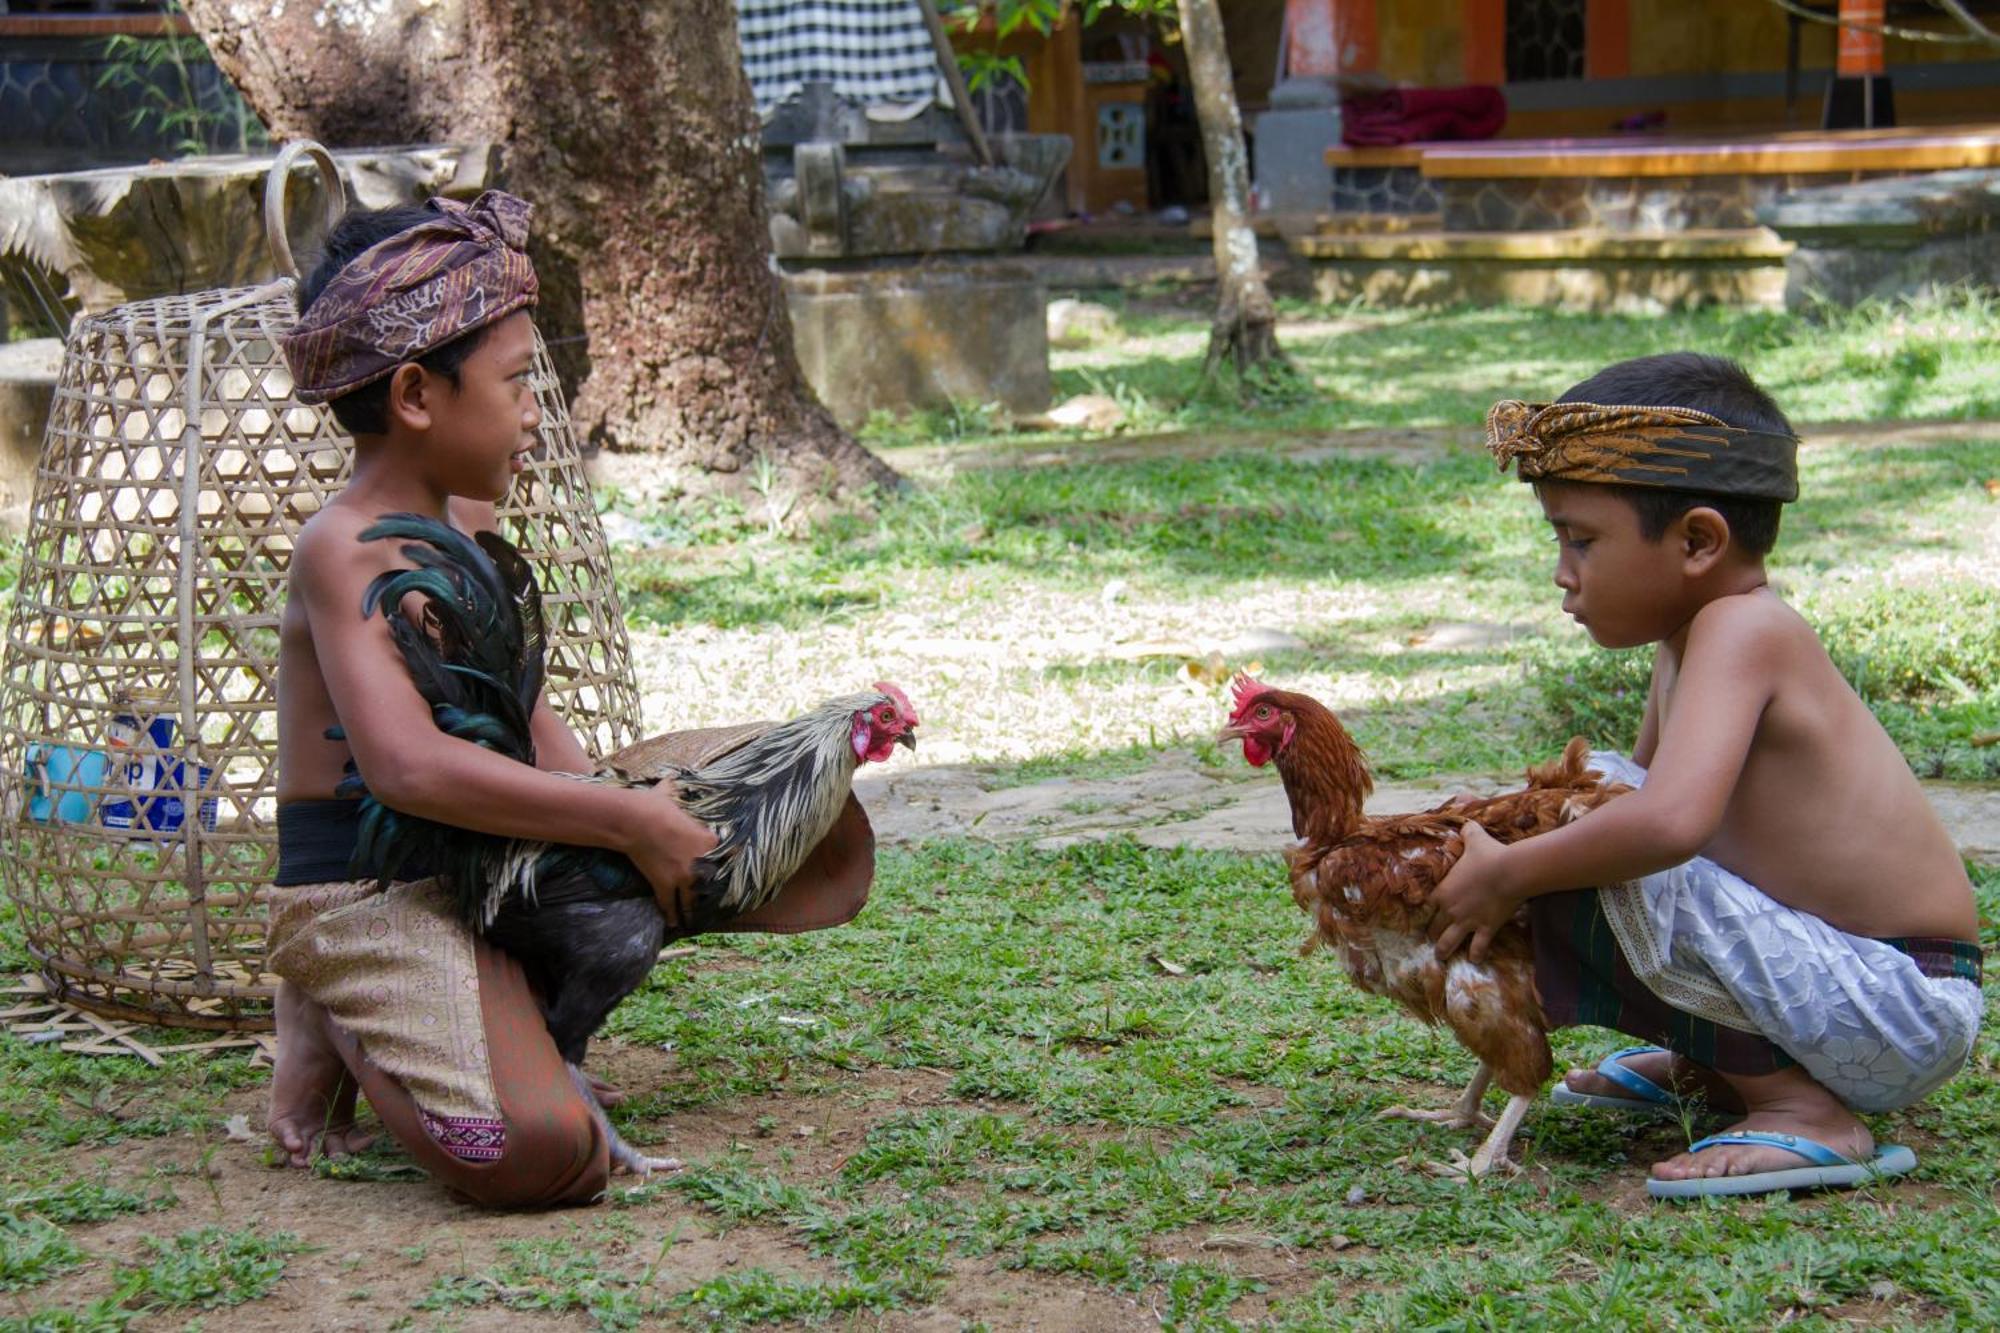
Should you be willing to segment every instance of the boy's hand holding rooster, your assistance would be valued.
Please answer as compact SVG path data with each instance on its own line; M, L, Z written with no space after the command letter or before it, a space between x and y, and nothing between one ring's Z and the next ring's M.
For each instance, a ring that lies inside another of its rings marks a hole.
M1463 851L1429 899L1434 911L1431 926L1437 960L1444 962L1465 944L1470 962L1484 963L1493 937L1514 919L1522 901L1507 885L1505 846L1491 836L1477 820L1467 819L1462 829Z
M671 781L662 780L649 789L640 789L647 815L632 845L623 850L653 889L654 896L670 930L682 928L695 918L696 861L718 845L717 835L707 826L686 813L678 801L678 790Z

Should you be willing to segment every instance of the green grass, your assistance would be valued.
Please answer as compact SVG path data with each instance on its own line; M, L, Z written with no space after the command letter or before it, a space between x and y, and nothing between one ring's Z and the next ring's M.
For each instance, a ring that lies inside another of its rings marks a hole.
M1121 605L1158 612L1126 633L1215 642L1242 628L1237 607L1257 600L1265 622L1305 639L1304 651L1255 655L1269 675L1303 689L1339 688L1344 712L1384 777L1513 769L1581 731L1602 745L1631 745L1644 661L1600 653L1557 616L1546 533L1531 498L1474 448L1485 407L1501 396L1549 397L1613 358L1687 346L1738 356L1798 419L2000 416L1984 367L2000 349L2000 303L1966 294L1809 318L1715 309L1645 317L1571 315L1506 308L1435 313L1287 310L1307 322L1289 343L1312 387L1241 402L1197 376L1205 311L1119 301L1124 340L1058 355L1059 393L1092 388L1126 401L1141 428L1226 435L1230 451L1206 458L1169 450L1095 463L1086 448L1061 465L933 470L869 515L836 516L792 537L775 536L728 506L629 514L658 543L622 556L619 576L631 625L670 636L700 625L761 643L713 669L800 680L827 665L792 645L821 626L847 626L891 655L912 629L978 640L1014 628L991 676L947 687L959 711L1024 720L961 738L967 757L1022 765L996 783L1135 770L1161 750L1198 744L1218 719L1176 707L1179 663L1089 654L1027 665L1013 649L1027 633L1089 629L1092 596L1116 587ZM1788 509L1772 572L1921 774L1971 780L2000 780L2000 749L1971 744L2000 727L2000 549L2000 438L1973 424L1943 443L1895 447L1817 446L1802 454L1803 499ZM1451 425L1465 444L1412 459L1292 455L1285 447L1301 433L1399 425ZM870 426L877 447L937 442L1004 460L1011 445L992 409L960 407ZM1486 648L1436 652L1408 642L1440 619L1521 625L1523 637ZM931 667L917 655L902 680L923 698Z
M1970 1070L1922 1108L1876 1119L1877 1132L1919 1144L1924 1182L1853 1196L1670 1208L1618 1201L1650 1159L1676 1149L1676 1129L1542 1106L1529 1116L1526 1175L1465 1190L1398 1163L1440 1156L1469 1136L1373 1118L1392 1101L1445 1100L1472 1063L1450 1040L1355 992L1330 960L1293 953L1302 928L1273 859L1155 851L1115 842L1050 853L944 844L885 857L873 904L854 926L814 939L759 939L716 948L736 965L673 964L613 1019L630 1042L672 1042L680 1061L675 1084L619 1114L636 1134L656 1117L760 1094L849 1096L858 1071L922 1069L945 1081L948 1105L882 1110L829 1174L800 1172L780 1139L749 1137L668 1183L721 1227L778 1228L838 1275L805 1283L764 1273L737 1274L681 1295L682 1308L723 1324L922 1305L938 1297L957 1262L1054 1275L1141 1296L1177 1327L1228 1327L1277 1267L1303 1270L1265 1313L1275 1328L1512 1326L1559 1318L1615 1327L1747 1327L1867 1308L1899 1326L1930 1319L1978 1323L1999 1291L2000 1239L1990 1164L2000 1140L1994 1036L1986 1036ZM1613 1038L1582 1031L1562 1034L1561 1057L1595 1056ZM1976 871L1987 921L2000 909L2000 870ZM1188 970L1173 977L1148 962L1166 950Z
M731 544L661 549L620 566L628 616L635 627L669 633L700 624L777 640L829 622L878 627L890 651L911 617L978 638L996 621L1033 626L1044 603L1083 598L1116 581L1127 604L1157 606L1168 637L1233 634L1233 603L1250 594L1344 607L1336 620L1312 612L1277 626L1306 640L1305 652L1261 655L1267 674L1311 690L1321 680L1361 687L1348 719L1385 777L1515 768L1582 731L1601 744L1628 748L1635 733L1648 654L1607 655L1558 619L1547 532L1527 491L1469 452L1412 462L1332 457L1306 461L1251 450L1214 457L968 471L924 485L870 516L834 518L797 540L750 536ZM1922 774L2000 780L2000 750L1970 744L2000 725L2000 598L1993 588L2000 506L1983 483L2000 475L2000 443L1971 430L1962 442L1892 448L1820 447L1804 453L1804 497L1789 510L1771 570ZM1013 666L984 684L1024 717L1053 718L1021 778L1143 765L1147 751L1195 743L1221 716L1165 728L1145 701L1176 692L1179 661L1096 660ZM1430 652L1401 641L1439 619L1524 624L1534 633L1486 649ZM1113 698L1123 730L1099 745L1064 743L1061 699L1102 720ZM815 659L772 649L770 667L810 673ZM1974 561L1970 574L1936 579L1922 562ZM925 697L922 660L903 683Z
M673 1147L664 1130L774 1099L735 1141L562 1227L500 1235L476 1260L440 1237L410 1236L394 1262L426 1269L406 1325L449 1328L508 1318L603 1327L876 1326L944 1302L968 1272L1110 1300L1167 1328L1986 1325L2000 1302L2000 1039L1986 1035L1967 1071L1925 1105L1874 1123L1921 1153L1918 1179L1864 1194L1667 1209L1633 1199L1644 1164L1685 1144L1682 1129L1537 1106L1521 1141L1527 1173L1464 1190L1417 1170L1472 1136L1375 1118L1393 1102L1446 1102L1472 1066L1453 1041L1354 991L1329 958L1296 954L1304 929L1275 860L1097 842L1055 853L950 840L884 853L872 904L851 927L807 937L714 939L662 966L608 1029L629 1046L670 1048L674 1071L614 1113L635 1141ZM1813 321L1713 312L1634 320L1512 311L1356 315L1290 342L1309 380L1239 403L1220 387L1191 391L1198 351L1173 351L1206 315L1125 306L1126 344L1062 355L1060 388L1110 391L1148 428L1235 433L1225 454L934 472L877 511L780 537L739 504L658 508L608 497L656 550L619 555L631 623L698 643L741 639L742 678L763 691L828 671L810 648L849 629L885 656L922 633L1000 645L1008 627L1072 635L1078 646L1030 657L1017 637L932 689L921 649L904 679L943 728L966 715L966 747L990 787L1054 776L1131 777L1178 749L1222 775L1244 771L1211 743L1220 700L1186 684L1177 659L1107 656L1088 632L1120 616L1118 635L1192 638L1275 624L1304 645L1261 655L1270 677L1332 690L1383 777L1512 769L1577 732L1629 745L1646 655L1601 653L1557 622L1546 535L1528 493L1468 450L1405 461L1285 453L1293 434L1355 426L1455 425L1470 438L1493 397L1550 395L1610 358L1690 344L1741 356L1798 417L1993 415L1997 317L1982 301L1960 298ZM178 1327L268 1298L306 1243L282 1230L207 1214L209 1152L229 1097L268 1077L242 1057L174 1057L159 1069L0 1040L0 1333ZM1803 500L1788 513L1773 573L1921 774L2000 780L2000 748L1972 743L2000 727L2000 600L1994 575L2000 440L1971 425L1941 445L1808 449ZM993 449L998 413L965 408L870 429L877 444ZM776 1239L797 1262L706 1268L682 1259L682 1241L713 1232ZM394 1191L414 1168L387 1149L322 1169L314 1190ZM1457 649L1423 639L1440 620L1518 625L1521 637ZM806 1154L784 1126L839 1115L858 1128L834 1153ZM136 1141L175 1165L114 1181L91 1155ZM2000 869L1974 868L1988 948L2000 947ZM1558 1036L1558 1061L1593 1059L1616 1038L1583 1030ZM0 971L27 967L12 914L0 919ZM97 1239L135 1217L153 1230L141 1247Z
M1103 393L1120 400L1145 428L1319 430L1360 427L1463 426L1475 431L1493 400L1512 397L1545 402L1610 362L1663 351L1694 350L1739 359L1796 421L2000 417L2000 394L1987 370L2000 346L2000 303L1988 293L1973 290L1917 301L1878 302L1803 318L1776 312L1713 308L1656 315L1583 314L1519 307L1466 308L1442 311L1328 311L1288 301L1280 305L1287 316L1338 320L1332 330L1282 337L1283 345L1318 392L1262 397L1258 407L1247 412L1226 386L1197 387L1202 345L1180 354L1162 345L1169 336L1204 329L1209 312L1134 313L1124 301L1126 340L1110 351L1057 354L1056 394Z

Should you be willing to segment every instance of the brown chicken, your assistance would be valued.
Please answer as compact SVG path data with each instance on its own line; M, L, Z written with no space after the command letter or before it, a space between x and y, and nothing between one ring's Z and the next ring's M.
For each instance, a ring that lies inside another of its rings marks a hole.
M1235 706L1222 738L1241 740L1247 761L1256 766L1275 762L1288 798L1297 843L1286 853L1294 899L1314 922L1313 947L1332 946L1362 990L1392 999L1424 1022L1445 1025L1482 1063L1463 1096L1447 1111L1392 1108L1383 1114L1465 1127L1491 1125L1491 1132L1470 1161L1454 1151L1455 1172L1478 1177L1503 1164L1521 1120L1553 1070L1546 1023L1534 980L1533 951L1524 914L1494 936L1485 962L1475 964L1462 954L1440 963L1430 938L1431 895L1463 850L1461 826L1475 819L1497 840L1510 844L1569 822L1630 787L1606 782L1587 766L1588 746L1580 736L1570 742L1560 760L1529 768L1525 790L1450 803L1420 814L1375 818L1362 812L1373 785L1365 758L1334 714L1314 699L1239 676L1234 684ZM1496 1080L1511 1100L1496 1122L1481 1115L1480 1104L1489 1083Z

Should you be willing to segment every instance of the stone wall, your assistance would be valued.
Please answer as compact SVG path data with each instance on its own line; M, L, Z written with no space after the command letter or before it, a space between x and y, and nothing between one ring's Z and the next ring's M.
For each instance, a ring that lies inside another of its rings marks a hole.
M1045 290L1038 272L1022 262L974 261L806 270L786 274L787 296L799 358L809 382L843 426L858 426L875 407L896 411L961 402L996 403L1022 416L1046 409L1050 395Z
M1746 174L1708 175L1517 178L1450 178L1432 182L1441 200L1444 229L1451 231L1529 231L1598 228L1615 231L1671 231L1692 228L1751 228L1758 225L1757 210L1786 193L1813 186L1862 180L1866 173Z
M137 162L188 152L185 140L193 139L201 151L244 151L264 142L262 127L192 37L176 39L193 55L146 68L130 55L130 43L102 37L0 37L0 174L22 175ZM193 126L171 128L163 123L162 111L195 112Z
M1418 166L1343 166L1334 166L1331 171L1331 208L1335 214L1350 213L1391 215L1400 214L1436 214L1442 210L1436 182L1427 179Z
M1649 312L1709 304L1775 308L1783 303L1786 280L1784 259L1791 246L1761 230L1652 237L1596 233L1322 235L1293 241L1293 249L1310 260L1314 298L1333 305L1357 301L1380 306L1443 306L1461 304L1522 304L1577 311Z
M1943 287L1971 284L1992 288L2000 285L2000 170L1974 169L1798 191L1778 199L1761 211L1760 219L1794 247L1787 261L1786 304L1796 310L1823 302L1848 305L1871 299L1916 296Z

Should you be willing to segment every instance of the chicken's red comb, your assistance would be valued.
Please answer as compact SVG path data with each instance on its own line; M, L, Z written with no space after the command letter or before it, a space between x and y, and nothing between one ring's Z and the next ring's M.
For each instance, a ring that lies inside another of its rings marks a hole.
M920 720L917 711L904 691L895 684L885 681L877 681L873 687L893 700L912 726L918 725Z
M1239 714L1246 710L1255 699L1273 688L1243 672L1238 671L1232 682L1232 692L1235 706L1232 714Z

